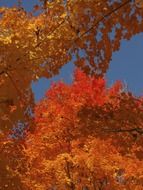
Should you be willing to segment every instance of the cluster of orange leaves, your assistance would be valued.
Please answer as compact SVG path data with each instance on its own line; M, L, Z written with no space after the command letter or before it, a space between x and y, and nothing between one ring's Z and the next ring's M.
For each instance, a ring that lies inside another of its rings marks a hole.
M100 189L104 190L119 189L133 190L131 189L141 190L143 183L143 166L143 154L142 139L143 129L142 125L143 119L143 103L142 99L136 98L130 94L123 91L123 86L120 82L116 82L111 88L107 88L103 78L89 77L79 70L76 69L73 82L70 86L61 82L52 85L50 89L47 91L46 96L35 108L35 130L33 134L28 133L25 142L25 147L23 151L26 156L28 165L27 171L24 173L17 172L20 176L22 183L32 190L42 190L56 188L60 190L67 189L72 190L86 188L92 190Z

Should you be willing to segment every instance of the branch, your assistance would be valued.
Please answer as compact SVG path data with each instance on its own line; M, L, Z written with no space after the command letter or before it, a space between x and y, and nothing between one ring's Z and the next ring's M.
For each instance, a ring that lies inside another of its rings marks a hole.
M0 72L0 75L4 74L6 72L4 70Z
M102 21L107 17L111 15L113 13L121 8L130 2L132 0L128 0L122 4L106 14L102 16L102 18L100 19L92 26L86 31L79 36L75 39L74 38L73 43L80 39L89 32L95 28L97 24L98 24ZM51 35L52 34L60 27L64 24L67 19L64 19L59 23L58 24L53 30L48 33L44 39L35 46L35 48L39 47L45 40L47 36L47 35ZM27 53L20 57L16 59L16 61L20 61L22 57L28 55L28 51ZM98 2L100 2L99 0ZM67 18L69 18L68 16Z
M11 65L7 65L7 67L5 69L4 67L2 71L0 71L0 75L5 74L7 74L8 71L10 71L14 70Z
M108 132L120 133L129 132L129 133L136 132L139 134L143 134L143 129L139 128L134 128L130 129L111 129L107 130L109 129L103 129Z
M59 27L65 23L66 19L65 19L57 25L53 30L49 32L43 40L43 41L40 42L35 46L35 48L40 47L38 46L42 44L42 42L44 42L45 38L46 39L48 35L52 35Z
M48 35L52 35L59 27L65 23L66 19L63 19L65 20L61 20L63 21L59 23L53 30L48 33L44 39L37 44L36 45L34 48L37 48L38 47L44 42ZM25 54L20 57L19 56L16 60L17 62L21 60L23 56L24 58L26 56L30 53L28 52L25 53ZM36 59L38 59L42 58L40 57L38 58Z
M21 102L25 102L25 101L22 96L21 92L17 86L15 82L11 76L8 72L5 72L9 78L11 82L16 90L18 95L19 95Z
M86 31L79 36L79 37L75 39L75 42L81 38L96 27L97 23L98 24L113 13L120 9L126 5L130 2L132 1L130 0L128 0L126 1L119 6L114 9L101 17L101 19L100 19L92 26Z
M11 99L6 98L2 97L0 97L0 104L2 104L13 105L13 100Z

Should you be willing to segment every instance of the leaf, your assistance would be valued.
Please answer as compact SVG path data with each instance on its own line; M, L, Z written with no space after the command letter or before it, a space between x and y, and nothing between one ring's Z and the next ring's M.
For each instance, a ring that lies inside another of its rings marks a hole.
M39 11L41 8L39 5L34 5L34 11Z
M10 111L11 113L15 111L16 111L17 107L18 106L8 106L10 107Z

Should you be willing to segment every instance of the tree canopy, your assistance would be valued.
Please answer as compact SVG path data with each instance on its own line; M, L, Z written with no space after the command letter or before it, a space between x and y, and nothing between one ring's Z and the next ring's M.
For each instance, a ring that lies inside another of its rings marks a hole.
M31 115L33 104L33 95L31 89L31 82L37 80L41 77L45 77L49 78L58 73L61 67L74 58L74 64L88 74L93 75L95 74L102 75L107 71L113 52L119 50L121 41L123 39L129 39L134 35L143 31L143 13L140 1L132 1L128 0L124 1L116 1L80 0L57 0L53 1L43 0L33 7L33 12L27 12L24 8L19 5L11 8L3 7L0 8L0 77L0 121L2 124L2 131L7 131L19 123L26 125L28 119Z
M16 171L20 177L22 183L28 188L32 190L40 190L53 189L64 190L62 189L76 190L87 189L92 190L125 189L130 190L134 189L138 190L142 188L143 180L142 176L143 170L143 156L143 148L142 144L143 136L143 128L142 124L143 120L143 100L135 97L131 94L124 91L122 86L119 81L109 88L106 87L106 83L103 78L89 77L79 70L76 69L74 81L71 85L67 85L62 82L55 84L47 91L46 96L35 108L35 131L26 135L24 146L23 153L27 159L27 165L26 172L22 174L21 170ZM21 159L19 165L23 166L23 162Z
M143 4L141 0L137 0L133 1L129 0L101 0L39 0L39 3L33 6L33 11L27 12L22 5L22 1L18 1L18 6L9 7L0 7L0 128L0 189L23 190L69 189L72 190L108 190L113 189L141 190L143 185L143 180L142 176L143 170L143 150L142 141L143 129L142 125L143 115L143 97L137 98L132 93L125 91L123 84L118 81L111 87L107 88L104 76L108 68L114 52L120 49L121 40L126 39L130 41L131 37L143 31ZM31 87L32 81L38 80L42 77L50 78L58 74L61 68L71 60L78 68L75 72L73 81L71 85L67 85L62 82L55 84L48 90L45 98L35 105L33 93Z

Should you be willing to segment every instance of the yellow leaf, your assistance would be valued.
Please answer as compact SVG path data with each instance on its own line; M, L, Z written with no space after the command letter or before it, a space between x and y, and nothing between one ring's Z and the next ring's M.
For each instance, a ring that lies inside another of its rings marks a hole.
M59 17L64 18L68 15L65 13L64 13Z

